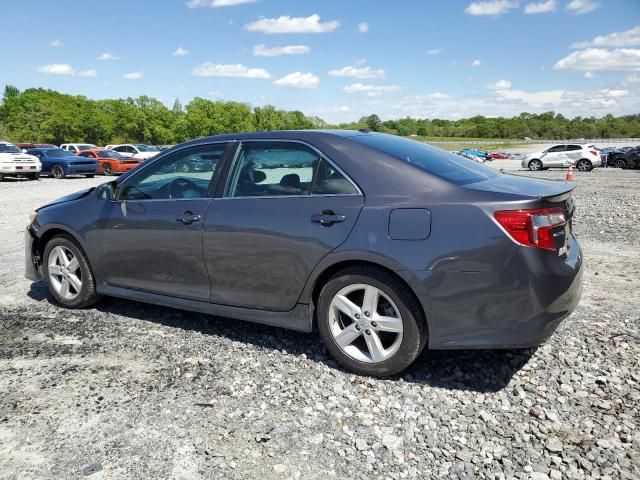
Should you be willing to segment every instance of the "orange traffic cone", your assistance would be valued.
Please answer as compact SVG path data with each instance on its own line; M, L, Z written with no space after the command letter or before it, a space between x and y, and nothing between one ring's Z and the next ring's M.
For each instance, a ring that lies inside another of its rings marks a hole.
M567 181L572 181L574 180L573 171L573 166L570 162L567 173L566 178Z

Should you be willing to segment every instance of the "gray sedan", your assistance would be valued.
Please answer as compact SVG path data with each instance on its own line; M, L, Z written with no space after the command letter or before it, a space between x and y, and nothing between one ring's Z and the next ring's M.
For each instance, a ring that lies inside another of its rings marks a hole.
M176 146L109 183L62 198L35 211L26 232L26 277L45 280L55 301L68 308L83 308L96 303L103 296L113 296L310 332L316 327L329 352L345 367L361 374L381 376L396 374L410 365L424 349L506 348L534 346L544 341L575 307L580 297L582 252L572 232L572 182L539 180L504 174L483 165L412 140L364 131L300 131L236 134L204 138ZM194 168L175 168L192 162Z

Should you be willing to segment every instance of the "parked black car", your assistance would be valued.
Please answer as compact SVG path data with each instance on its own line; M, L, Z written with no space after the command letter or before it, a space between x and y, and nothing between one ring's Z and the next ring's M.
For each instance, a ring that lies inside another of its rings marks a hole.
M198 139L172 148L109 183L58 200L35 211L26 233L26 276L32 280L45 279L53 298L66 308L84 308L108 295L311 332L315 324L330 353L345 367L367 375L388 375L403 371L425 348L436 349L529 347L543 342L575 307L580 297L582 252L572 232L574 183L509 175L423 143L390 135L352 131L302 131L235 134ZM208 162L213 168L180 170L168 168L186 161Z
M607 159L607 166L622 168L636 168L640 167L640 146L630 148L626 148L623 150L616 150L608 154Z

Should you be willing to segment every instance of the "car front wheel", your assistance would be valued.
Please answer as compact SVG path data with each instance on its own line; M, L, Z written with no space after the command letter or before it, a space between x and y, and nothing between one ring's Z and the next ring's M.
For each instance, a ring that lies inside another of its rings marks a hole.
M388 376L401 372L414 362L425 346L427 337L425 320L418 302L401 281L386 271L370 267L353 267L339 272L324 285L318 299L317 323L320 334L329 352L343 367L360 374L372 376Z
M615 162L615 167L623 169L626 168L626 161L623 159L617 159Z
M100 298L95 289L95 280L87 259L83 251L72 238L65 235L55 237L46 244L43 256L43 274L49 290L58 303L67 308L84 308L97 302Z
M62 166L57 164L53 166L51 171L52 171L53 176L58 179L62 179L66 177L66 174Z
M528 167L530 171L539 171L543 169L543 165L541 161L536 159L529 161Z

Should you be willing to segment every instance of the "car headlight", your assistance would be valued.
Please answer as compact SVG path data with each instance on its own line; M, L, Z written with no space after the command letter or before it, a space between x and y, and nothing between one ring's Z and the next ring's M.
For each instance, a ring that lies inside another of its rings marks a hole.
M35 211L33 212L31 212L29 216L29 225L32 225L36 219L37 217L37 212Z

